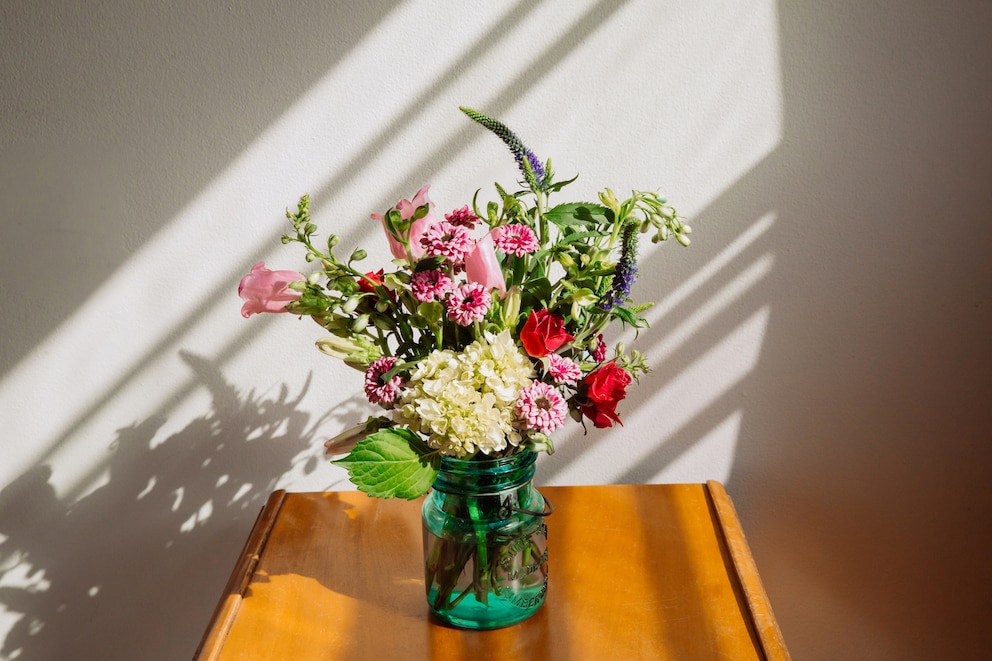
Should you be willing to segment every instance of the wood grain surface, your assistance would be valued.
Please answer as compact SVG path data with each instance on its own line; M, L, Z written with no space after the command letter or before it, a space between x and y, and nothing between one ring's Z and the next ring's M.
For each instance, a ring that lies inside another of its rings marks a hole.
M598 660L655 659L790 659L730 499L719 482L701 484L539 488L555 507L548 520L550 577L546 604L534 617L518 625L493 631L471 632L446 627L429 614L424 595L420 501L376 500L357 492L309 493L275 492L260 515L194 658L212 661L244 659L594 659Z

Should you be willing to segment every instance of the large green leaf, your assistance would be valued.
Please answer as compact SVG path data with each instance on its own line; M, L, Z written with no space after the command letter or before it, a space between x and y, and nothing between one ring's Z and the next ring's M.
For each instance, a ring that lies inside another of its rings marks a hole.
M560 227L582 227L610 225L613 221L613 212L604 206L590 203L568 203L556 206L545 213L545 217L551 222Z
M344 467L348 472L351 480L359 490L373 497L414 499L426 493L433 483L440 464L440 456L438 452L429 449L417 435L406 429L391 428L380 430L359 442L347 456L331 463Z

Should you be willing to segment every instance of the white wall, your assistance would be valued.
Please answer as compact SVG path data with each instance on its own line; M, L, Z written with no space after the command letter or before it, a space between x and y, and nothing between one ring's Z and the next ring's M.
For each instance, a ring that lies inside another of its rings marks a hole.
M797 659L977 658L992 642L989 553L992 332L992 6L987 3L807 3L790 1L660 3L642 0L464 3L415 0L232 3L17 0L0 3L0 417L3 421L0 516L0 658L166 659L190 657L256 513L271 489L344 489L348 482L321 455L323 440L371 411L359 395L359 376L312 350L318 327L287 317L241 319L235 285L255 260L304 270L299 252L279 245L284 209L309 191L323 227L385 259L380 233L366 218L428 182L441 208L464 205L477 188L516 177L500 144L457 112L462 103L502 118L563 175L582 174L567 196L591 198L600 187L662 189L692 221L694 245L645 251L638 297L659 301L639 342L656 369L622 408L627 426L608 433L562 434L559 453L541 463L542 484L724 480L734 498L787 642Z

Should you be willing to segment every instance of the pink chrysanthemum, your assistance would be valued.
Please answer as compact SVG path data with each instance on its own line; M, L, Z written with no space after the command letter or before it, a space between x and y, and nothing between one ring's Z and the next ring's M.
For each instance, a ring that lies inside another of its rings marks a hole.
M397 375L388 382L383 382L381 377L396 365L397 357L388 356L379 358L372 362L365 374L364 390L368 399L371 403L386 406L391 405L396 399L399 394L402 384L401 378Z
M597 344L595 348L592 352L593 360L596 362L602 362L605 360L607 352L607 347L602 334L600 334L597 339Z
M452 263L459 264L463 262L466 254L474 247L474 243L471 239L467 228L455 225L446 221L442 221L431 226L421 239L421 244L424 248L426 256L443 257Z
M523 224L511 224L495 228L492 232L493 239L497 248L506 254L513 254L519 257L535 252L540 248L535 232L528 226Z
M563 384L575 384L582 376L582 372L580 366L569 358L552 353L548 355L549 366L548 367L548 372L556 383Z
M469 208L466 204L460 209L455 209L450 213L445 215L445 219L453 225L465 227L470 230L474 228L479 219Z
M521 390L516 403L516 412L520 419L526 423L527 427L547 434L564 425L568 410L567 403L559 391L549 384L542 382L535 382Z
M477 283L467 283L453 290L446 302L448 318L462 326L469 326L475 321L481 321L485 316L491 304L491 296L483 284Z
M438 270L425 270L413 274L410 283L411 291L416 299L421 302L429 302L442 299L446 293L452 290L454 286L453 280L446 274Z

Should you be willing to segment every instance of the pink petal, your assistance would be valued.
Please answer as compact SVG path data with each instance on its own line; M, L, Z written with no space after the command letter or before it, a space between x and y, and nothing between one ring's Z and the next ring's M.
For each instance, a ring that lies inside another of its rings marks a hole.
M476 242L474 249L467 254L465 259L466 275L469 281L482 284L487 290L495 288L499 291L501 297L506 294L505 280L496 256L493 240L490 234L487 234Z

